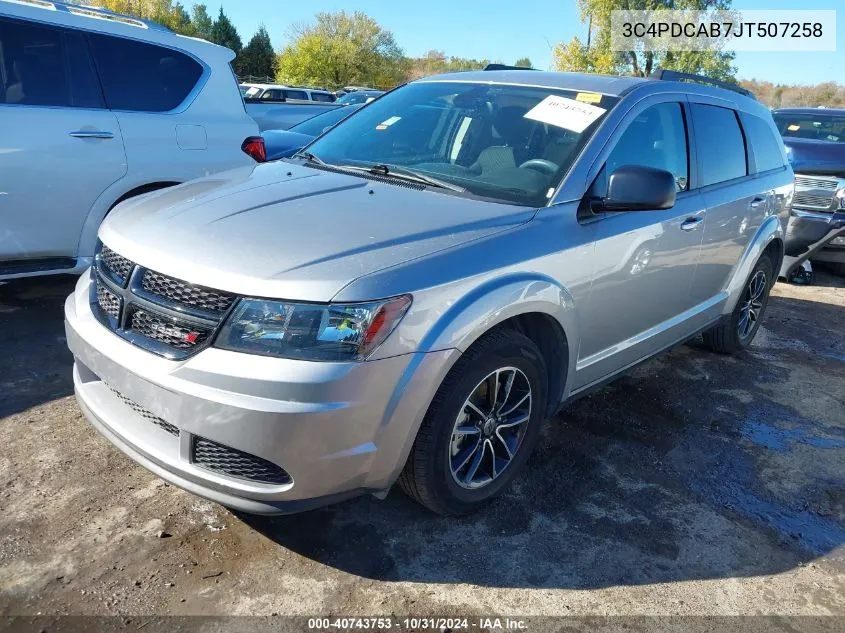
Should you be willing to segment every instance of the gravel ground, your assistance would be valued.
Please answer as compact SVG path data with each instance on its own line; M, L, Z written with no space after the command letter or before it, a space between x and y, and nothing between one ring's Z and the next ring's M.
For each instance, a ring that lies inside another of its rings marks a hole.
M526 473L505 497L478 515L463 520L436 518L393 489L385 501L365 497L302 515L279 518L240 517L164 483L122 455L88 426L72 397L71 358L64 345L61 306L74 281L67 278L8 283L0 292L0 615L69 614L443 614L781 614L845 614L845 282L819 272L816 287L776 286L766 320L751 350L737 357L716 356L692 342L652 361L611 386L575 403L550 423Z

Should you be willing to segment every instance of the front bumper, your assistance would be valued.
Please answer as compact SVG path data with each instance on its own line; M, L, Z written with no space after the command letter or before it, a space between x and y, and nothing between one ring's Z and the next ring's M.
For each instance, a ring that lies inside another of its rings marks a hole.
M263 357L209 348L184 361L169 360L150 353L116 336L96 319L89 305L90 274L85 273L65 305L67 342L75 358L74 381L77 400L89 421L122 451L160 477L195 494L248 513L279 514L305 510L363 492L388 489L401 470L428 404L458 352L454 350L410 354L361 363L320 363ZM291 476L285 483L268 483L234 476L195 462L193 449L198 437L280 466ZM150 422L153 417L165 421L165 425Z

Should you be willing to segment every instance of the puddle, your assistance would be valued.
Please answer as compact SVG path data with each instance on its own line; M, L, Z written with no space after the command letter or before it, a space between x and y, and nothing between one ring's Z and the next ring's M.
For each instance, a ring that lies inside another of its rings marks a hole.
M760 446L779 452L787 452L795 442L817 448L845 448L845 439L837 439L821 437L812 434L806 429L797 428L791 429L781 429L758 421L748 420L743 424L742 433L743 437Z

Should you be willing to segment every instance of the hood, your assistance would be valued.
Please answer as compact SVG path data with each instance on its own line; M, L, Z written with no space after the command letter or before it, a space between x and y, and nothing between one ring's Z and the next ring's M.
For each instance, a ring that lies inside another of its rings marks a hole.
M787 149L787 155L795 173L825 175L845 176L845 143L841 143L810 139L788 138L782 139Z
M313 140L313 136L292 131L278 130L268 130L261 133L265 142L266 157L267 161L290 156Z
M349 283L362 276L511 228L530 220L537 210L386 184L280 161L226 172L128 200L114 209L100 227L99 238L116 252L146 267L193 283L245 295L295 300L328 301Z

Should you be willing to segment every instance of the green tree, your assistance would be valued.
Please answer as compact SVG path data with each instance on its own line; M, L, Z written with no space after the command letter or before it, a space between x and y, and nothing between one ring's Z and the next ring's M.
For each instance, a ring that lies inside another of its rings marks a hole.
M706 75L721 80L734 81L737 68L733 65L734 53L723 51L670 51L666 52L644 51L612 51L611 46L611 11L623 9L640 10L670 9L675 10L730 10L732 0L576 0L582 22L589 23L588 44L576 36L571 41L558 43L553 50L553 64L557 70L611 74L628 74L638 76L648 76L659 67L686 72Z
M210 40L213 27L213 21L208 13L206 5L202 4L197 4L193 6L191 16L191 21L197 36L206 39Z
M236 70L239 76L250 76L269 77L274 75L275 57L269 34L264 25L260 25L257 31L239 54L236 61Z
M242 42L237 30L223 10L221 5L218 17L213 24L210 35L210 41L233 50L237 55L243 47Z
M284 83L340 87L353 84L365 84L387 87L405 80L410 71L409 62L404 57L391 32L383 28L374 20L362 12L349 13L342 11L334 13L321 12L316 15L314 23L296 26L291 31L292 42L281 51L277 58L277 80Z
M93 0L89 2L79 2L83 4L98 6L119 13L152 20L180 34L195 35L196 31L185 8L181 3L170 0Z
M521 58L517 59L514 65L520 67L532 68L533 66L530 58L526 57Z

